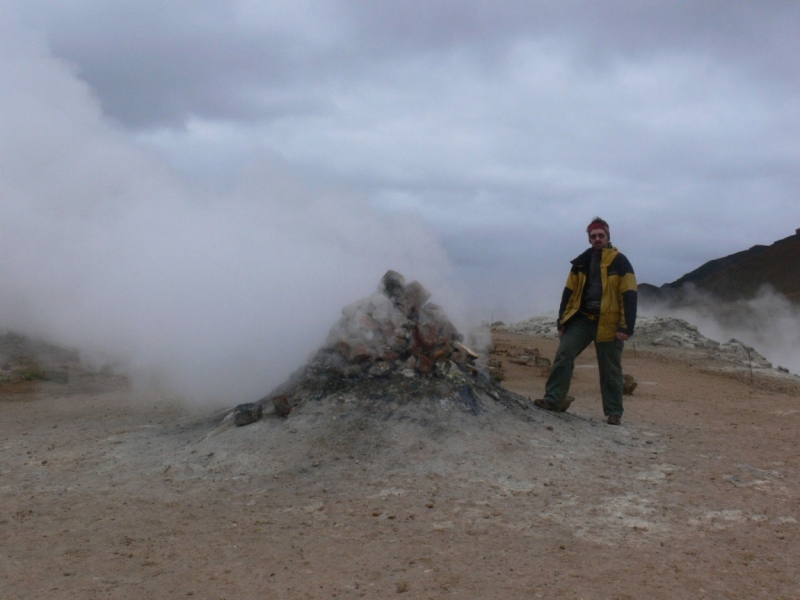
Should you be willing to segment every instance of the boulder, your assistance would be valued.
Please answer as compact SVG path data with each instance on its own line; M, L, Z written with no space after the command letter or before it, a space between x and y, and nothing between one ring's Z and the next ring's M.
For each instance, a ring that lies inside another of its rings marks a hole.
M246 403L235 406L234 413L234 422L236 426L242 426L250 424L257 421L262 417L263 409L261 405L257 403Z
M633 376L629 374L625 374L623 378L623 395L631 395L638 385L638 384Z
M273 398L273 403L276 415L280 417L285 417L290 414L292 409L291 405L287 396L280 395Z

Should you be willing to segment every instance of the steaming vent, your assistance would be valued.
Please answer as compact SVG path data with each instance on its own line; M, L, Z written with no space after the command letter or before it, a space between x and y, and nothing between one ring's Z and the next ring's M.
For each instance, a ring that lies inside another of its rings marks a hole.
M376 293L343 309L343 317L332 329L325 345L312 360L312 369L318 372L349 379L367 377L386 377L399 372L407 377L433 374L435 370L451 362L463 370L477 371L473 363L480 356L461 344L463 338L449 320L440 306L427 302L431 294L417 281L406 284L402 275L390 269L383 277Z
M365 413L400 416L415 422L438 420L453 409L474 415L494 410L511 410L515 415L528 410L531 404L528 399L505 390L485 372L479 354L463 344L463 337L450 321L441 307L428 301L430 293L417 281L406 284L403 275L391 270L382 277L377 291L368 297L345 307L340 320L333 326L323 347L312 355L307 365L296 372L291 379L255 404L236 407L236 424L241 425L256 421L260 416L298 419L309 402L331 400L330 404L350 409L358 405L361 416Z

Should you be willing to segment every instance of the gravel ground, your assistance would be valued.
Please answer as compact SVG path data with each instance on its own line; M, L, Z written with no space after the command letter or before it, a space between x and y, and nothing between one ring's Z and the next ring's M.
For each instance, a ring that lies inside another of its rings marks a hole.
M558 415L532 408L512 412L498 402L473 415L442 399L402 403L374 415L346 395L304 404L283 420L269 413L256 424L235 428L218 413L196 412L170 393L132 389L116 376L71 377L69 383L22 381L0 383L0 597L7 598L384 598L405 593L410 598L800 598L798 528L800 387L797 379L766 368L755 373L729 367L709 347L627 346L623 363L639 384L618 428L603 423L595 362L591 349L580 357L571 393L577 397L569 413ZM496 330L492 357L503 365L506 388L531 399L541 396L545 381L541 369L509 360L532 346L551 359L557 342L535 334Z

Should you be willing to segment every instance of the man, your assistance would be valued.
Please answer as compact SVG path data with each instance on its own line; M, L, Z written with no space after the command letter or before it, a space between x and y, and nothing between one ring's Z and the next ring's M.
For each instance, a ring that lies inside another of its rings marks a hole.
M633 269L627 258L610 244L609 224L604 220L596 216L587 228L591 247L573 260L560 306L557 324L560 342L546 387L544 398L535 400L534 405L560 413L567 410L572 399L567 399L576 357L594 340L599 370L603 410L609 424L620 425L623 412L623 378L621 359L624 343L633 334L637 308L637 285Z

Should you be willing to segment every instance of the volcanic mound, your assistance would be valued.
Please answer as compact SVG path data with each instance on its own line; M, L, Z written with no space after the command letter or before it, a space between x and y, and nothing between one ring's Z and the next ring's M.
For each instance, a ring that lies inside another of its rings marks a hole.
M499 410L508 411L525 420L532 405L529 399L504 389L490 377L481 356L464 345L462 337L440 306L428 301L430 294L417 280L407 284L402 275L390 270L383 277L375 293L343 308L341 319L333 326L324 345L286 382L257 402L266 417L283 415L291 421L311 407L318 413L321 407L333 409L329 416L334 419L338 413L354 418L370 417L380 420L394 418L413 422L442 425L456 413L474 416Z

